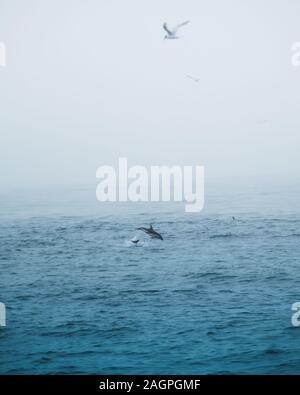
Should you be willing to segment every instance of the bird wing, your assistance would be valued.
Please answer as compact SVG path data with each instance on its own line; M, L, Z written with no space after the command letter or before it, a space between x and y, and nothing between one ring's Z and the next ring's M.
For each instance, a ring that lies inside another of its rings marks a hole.
M190 75L187 75L187 78L189 78L194 81L197 82L199 82L199 79Z
M164 30L169 34L167 35L172 35L173 34L172 31L169 30L167 26L167 25L166 21L163 25Z
M179 29L183 26L189 23L191 21L186 21L184 22L179 24L174 27L174 32L177 32L178 30Z

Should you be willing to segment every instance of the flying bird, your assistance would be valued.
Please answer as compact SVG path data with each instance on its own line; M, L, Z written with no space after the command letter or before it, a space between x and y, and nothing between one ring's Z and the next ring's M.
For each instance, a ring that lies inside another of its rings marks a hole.
M163 240L163 237L157 232L153 229L152 225L150 225L150 228L140 227L136 229L139 230L140 230L144 232L153 239L158 239Z
M191 75L187 75L186 77L192 80L197 83L201 80L200 79L192 76Z
M166 22L163 25L164 30L167 32L167 33L164 38L165 39L178 39L179 37L177 35L178 30L183 26L189 23L189 21L185 21L185 22L179 24L172 29L169 29Z

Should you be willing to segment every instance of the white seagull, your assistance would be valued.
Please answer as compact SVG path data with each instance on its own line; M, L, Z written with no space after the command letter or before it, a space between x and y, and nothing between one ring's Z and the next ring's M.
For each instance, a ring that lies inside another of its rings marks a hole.
M197 83L201 80L200 79L192 76L191 75L187 75L186 77L192 80Z
M172 29L172 30L167 27L167 23L165 22L163 25L164 30L167 32L167 35L165 35L164 39L178 39L177 32L180 28L181 27L189 23L189 21L185 21L185 22L179 24Z

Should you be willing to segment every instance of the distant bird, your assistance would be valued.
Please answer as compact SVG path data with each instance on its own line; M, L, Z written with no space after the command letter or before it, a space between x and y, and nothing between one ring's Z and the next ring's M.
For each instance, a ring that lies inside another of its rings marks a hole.
M177 32L181 27L189 23L189 21L185 21L185 22L179 24L172 29L169 29L166 22L163 25L164 30L167 32L167 35L165 35L164 39L178 39Z
M232 215L232 219L234 222L236 218L233 216Z
M153 239L158 239L163 240L163 237L157 232L153 229L152 225L150 225L150 228L141 227L136 229L139 230L140 230L144 232Z
M137 246L137 245L139 241L140 240L131 240L131 242Z
M192 80L197 83L201 80L200 79L192 76L191 75L187 75L186 77Z

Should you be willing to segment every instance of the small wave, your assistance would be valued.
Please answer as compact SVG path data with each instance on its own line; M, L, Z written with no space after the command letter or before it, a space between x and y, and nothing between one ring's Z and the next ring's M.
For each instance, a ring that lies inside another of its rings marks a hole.
M230 231L229 233L219 234L215 234L210 236L209 238L213 239L216 238L223 238L232 237L233 235Z
M193 272L184 274L183 275L182 277L189 278L199 278L209 276L213 276L219 274L216 272L212 272L196 273Z
M264 349L263 354L268 355L277 355L283 353L283 351L279 349L273 348L269 348L265 350Z
M209 336L213 336L217 334L216 333L215 331L211 331L211 330L207 332L208 337Z
M223 274L225 273L217 272L203 272L199 273L190 273L183 275L183 277L195 279L200 278L210 277L214 277L218 278L227 279L236 278L237 276L238 275Z

